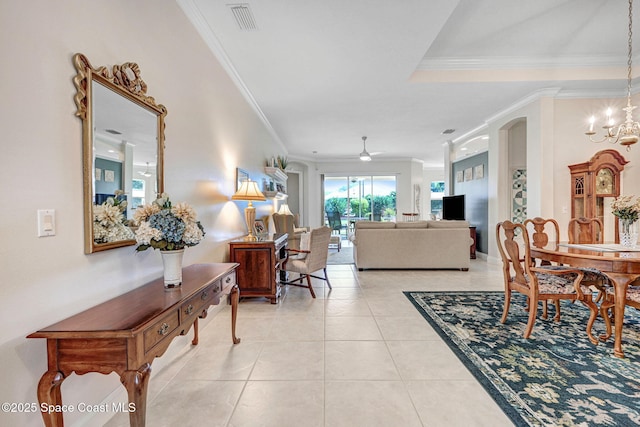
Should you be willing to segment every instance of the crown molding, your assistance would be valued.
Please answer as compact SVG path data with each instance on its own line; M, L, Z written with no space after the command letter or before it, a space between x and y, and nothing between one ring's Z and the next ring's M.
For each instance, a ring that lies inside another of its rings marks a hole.
M598 56L600 57L588 56L560 57L532 58L530 57L502 57L480 58L451 57L433 58L424 58L417 67L417 71L445 70L520 69L545 69L568 68L587 68L616 67L626 63L626 57L615 56L611 55Z
M485 120L485 123L489 123L493 122L514 112L540 99L548 97L555 98L561 90L560 88L546 88L532 93L516 102L508 107L502 110L497 112Z

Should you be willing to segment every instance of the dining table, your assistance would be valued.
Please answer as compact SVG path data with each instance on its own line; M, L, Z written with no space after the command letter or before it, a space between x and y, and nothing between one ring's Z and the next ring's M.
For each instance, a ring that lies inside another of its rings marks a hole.
M622 347L623 328L626 294L630 284L640 277L640 247L629 248L618 244L609 243L599 244L572 244L559 242L551 242L539 247L534 246L530 248L531 257L537 259L575 267L585 267L597 269L609 278L610 282L614 289L614 316L615 320L614 333L614 355L621 358L625 357Z

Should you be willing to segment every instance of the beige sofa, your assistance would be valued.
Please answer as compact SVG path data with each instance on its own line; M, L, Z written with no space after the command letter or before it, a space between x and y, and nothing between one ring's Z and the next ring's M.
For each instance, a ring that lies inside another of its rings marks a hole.
M355 225L355 233L350 237L354 244L353 255L356 266L359 270L370 269L455 269L468 270L470 263L470 246L472 242L467 221L441 221L387 222L358 221Z

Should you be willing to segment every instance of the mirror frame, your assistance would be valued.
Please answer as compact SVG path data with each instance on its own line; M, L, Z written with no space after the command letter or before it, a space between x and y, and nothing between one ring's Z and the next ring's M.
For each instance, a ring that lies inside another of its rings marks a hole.
M134 239L105 243L95 243L93 229L94 181L95 177L94 170L95 159L93 146L94 134L93 113L92 82L95 81L128 100L151 112L157 116L157 190L159 195L164 192L164 138L165 118L167 111L163 105L157 104L154 98L146 94L147 86L141 78L139 68L136 63L128 62L118 65L114 65L111 72L105 67L93 68L88 59L81 52L74 55L73 60L77 73L73 79L77 92L74 98L77 108L76 114L82 121L83 159L84 215L85 254L87 254L137 244Z

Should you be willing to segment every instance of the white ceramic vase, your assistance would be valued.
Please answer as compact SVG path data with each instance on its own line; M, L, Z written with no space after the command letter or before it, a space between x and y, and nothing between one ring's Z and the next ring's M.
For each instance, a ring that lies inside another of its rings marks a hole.
M638 239L638 221L634 221L627 219L619 218L619 238L621 246L632 248L636 246Z
M164 285L166 289L173 289L181 286L182 282L182 265L184 249L180 249L178 250L161 250L161 252L164 270Z

